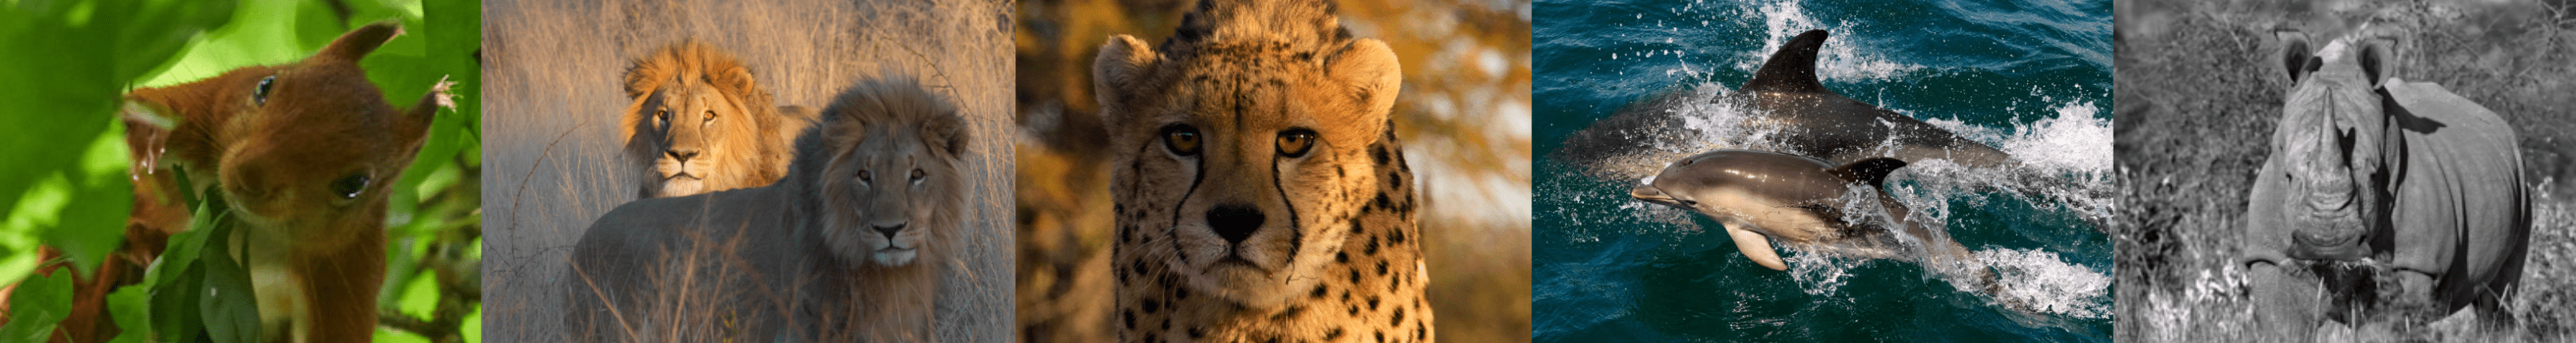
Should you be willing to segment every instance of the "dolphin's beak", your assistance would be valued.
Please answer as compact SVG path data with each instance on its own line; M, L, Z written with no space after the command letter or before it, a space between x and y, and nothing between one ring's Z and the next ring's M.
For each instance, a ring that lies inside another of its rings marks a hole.
M1639 200L1662 205L1687 208L1671 197L1652 185L1640 185L1631 189L1631 197Z

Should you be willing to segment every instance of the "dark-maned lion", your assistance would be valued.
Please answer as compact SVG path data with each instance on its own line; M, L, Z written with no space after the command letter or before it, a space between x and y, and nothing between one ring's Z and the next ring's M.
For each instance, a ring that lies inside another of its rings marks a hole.
M592 225L572 253L573 281L569 281L567 326L575 335L594 340L774 341L781 338L888 341L933 341L933 300L938 287L938 269L953 263L950 243L961 222L961 155L968 149L965 123L951 104L924 90L914 80L900 79L860 83L841 95L823 112L821 121L798 136L793 164L784 178L768 186L681 197L638 200L610 211Z
M812 119L812 111L796 106L773 107L772 95L760 87L746 67L735 58L704 43L687 41L666 46L639 60L628 70L624 86L633 103L622 113L621 132L630 161L642 164L640 198L679 196L767 185L786 173L793 137L779 137L778 133L801 131Z

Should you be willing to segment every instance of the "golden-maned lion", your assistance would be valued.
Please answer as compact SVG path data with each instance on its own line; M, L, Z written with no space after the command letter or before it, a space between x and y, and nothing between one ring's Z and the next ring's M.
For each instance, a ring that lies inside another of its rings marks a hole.
M767 342L782 338L887 341L934 341L932 300L938 287L938 268L954 263L951 243L962 222L961 156L968 148L965 123L953 106L907 78L860 83L844 93L821 113L821 121L797 136L793 164L784 178L772 185L689 196L638 200L607 212L590 227L572 253L566 324L577 340L732 340Z
M760 88L748 69L732 56L701 42L686 41L666 46L635 62L626 75L625 88L633 103L623 112L621 129L628 157L643 170L639 195L643 198L682 196L722 190L762 186L773 182L787 172L793 137L780 137L782 132L798 132L812 120L812 111L796 106L772 107L772 94Z

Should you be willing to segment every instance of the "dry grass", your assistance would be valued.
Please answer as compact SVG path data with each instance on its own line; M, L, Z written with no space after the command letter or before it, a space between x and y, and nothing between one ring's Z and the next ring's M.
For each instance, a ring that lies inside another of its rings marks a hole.
M1437 317L1438 336L1449 341L1480 342L1528 341L1530 329L1529 89L1528 50L1531 46L1527 3L1444 0L1402 2L1341 0L1342 21L1357 36L1385 40L1398 55L1405 72L1405 92L1399 97L1397 127L1417 175L1425 182L1416 186L1425 206L1420 218L1431 276L1430 293ZM1112 309L1107 254L1111 224L1106 155L1096 144L1105 139L1090 92L1089 66L1098 46L1112 34L1128 34L1153 43L1170 34L1190 0L1072 0L1021 2L1017 32L1020 122L1025 133L1019 153L1018 216L1020 248L1018 320L1024 342L1092 342L1112 339L1107 313Z
M486 271L486 337L499 341L562 341L562 284L579 281L565 274L570 246L595 217L633 198L636 173L620 157L614 122L626 103L619 79L633 58L661 45L691 37L738 55L780 104L819 108L831 96L860 79L889 74L915 75L936 93L956 99L976 142L961 169L968 176L968 231L955 246L967 252L962 264L943 276L941 337L951 341L996 341L1008 338L1011 276L993 272L1010 266L1013 241L1003 230L1012 165L1009 91L1013 86L1007 31L1011 8L991 1L643 0L584 2L496 0L484 2L485 148Z
M2354 327L2321 329L2319 337L2329 341L2560 341L2568 338L2576 313L2576 266L2566 259L2576 256L2576 212L2566 180L2576 174L2576 146L2567 133L2576 126L2564 116L2576 107L2576 36L2565 16L2542 10L2538 3L2332 1L2304 4L2125 1L2119 6L2117 151L2123 184L2118 219L2111 225L2118 250L2118 339L2125 341L2244 341L2258 338L2249 328L2252 304L2245 298L2244 273L2221 262L2238 253L2233 241L2254 171L2268 155L2267 139L2278 116L2284 82L2264 63L2272 30L2286 28L2320 32L2353 25L2373 16L2414 33L2402 42L2399 78L2438 83L2497 112L2518 129L2527 178L2538 191L2534 239L2519 291L2505 305L2521 325L2487 329L2501 321L2465 313L2444 318L2374 317Z

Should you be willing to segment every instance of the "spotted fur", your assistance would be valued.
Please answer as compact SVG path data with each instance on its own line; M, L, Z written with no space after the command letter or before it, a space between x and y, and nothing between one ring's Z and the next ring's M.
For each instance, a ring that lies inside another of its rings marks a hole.
M1113 190L1117 226L1112 258L1118 305L1112 320L1125 342L1431 341L1433 314L1424 292L1428 280L1421 254L1410 174L1388 116L1402 81L1395 55L1379 40L1354 38L1338 24L1333 3L1321 1L1213 1L1201 2L1157 51L1130 36L1114 36L1095 61L1095 87L1113 138Z

